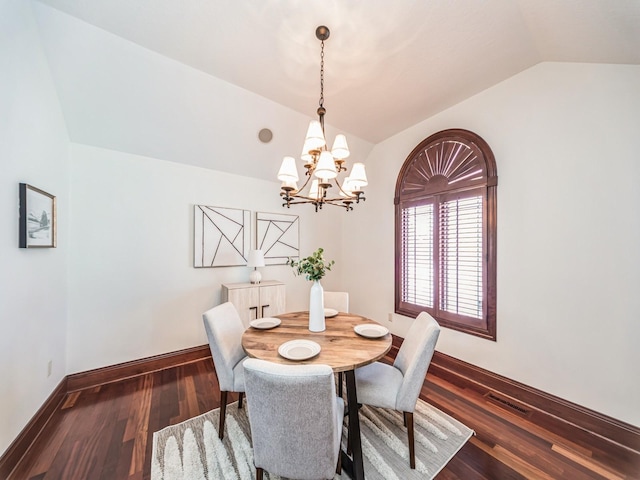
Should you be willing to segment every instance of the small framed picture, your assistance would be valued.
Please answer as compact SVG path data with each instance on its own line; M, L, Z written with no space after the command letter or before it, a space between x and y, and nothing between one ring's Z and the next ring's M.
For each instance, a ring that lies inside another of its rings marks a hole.
M56 248L56 197L42 190L27 184L20 183L19 188L19 199L20 203L19 212L19 248Z

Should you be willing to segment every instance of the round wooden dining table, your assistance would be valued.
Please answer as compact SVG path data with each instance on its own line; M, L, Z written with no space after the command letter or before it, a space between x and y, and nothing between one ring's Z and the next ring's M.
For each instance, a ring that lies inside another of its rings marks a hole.
M326 329L321 332L312 332L308 330L309 319L308 312L296 312L277 315L282 323L274 329L257 329L250 326L243 334L242 345L248 356L282 364L325 364L330 366L334 372L344 372L346 381L347 405L349 412L349 436L352 458L342 451L342 464L354 480L363 480L364 476L361 442L360 425L357 406L357 396L354 369L371 363L383 357L392 347L392 338L390 333L378 338L369 338L358 335L353 328L361 324L376 324L376 322L359 315L340 312L337 316L325 319ZM277 352L281 344L293 340L311 340L321 346L319 354L307 360L290 360L283 357Z

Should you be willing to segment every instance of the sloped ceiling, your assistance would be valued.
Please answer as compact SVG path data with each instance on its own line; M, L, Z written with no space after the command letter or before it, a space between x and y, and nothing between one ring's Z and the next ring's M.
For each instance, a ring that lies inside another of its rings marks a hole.
M188 131L182 140L176 136L173 146L159 144L157 153L136 143L147 140L143 131L112 144L109 136L95 132L111 128L112 137L119 136L114 114L126 120L143 114L148 120L150 137L158 112L152 101L141 110L140 103L124 101L115 112L112 100L88 100L88 95L96 96L97 83L122 53L90 38L98 34L137 46L139 50L188 67L255 94L306 117L314 117L319 95L320 43L314 36L317 25L327 25L332 33L325 46L325 103L328 123L357 137L365 149L499 82L542 61L640 64L640 2L636 0L409 0L325 1L273 0L37 0L37 7L45 46L73 141L167 157L160 150L194 151L187 157L197 157L200 151ZM157 88L136 76L136 50L129 48L120 67L146 90ZM242 114L245 121L256 115L229 104L229 119ZM164 79L166 88L190 89L180 78ZM44 4L66 14L67 20L51 20L55 16ZM95 50L76 51L86 38ZM273 164L264 168L265 178L273 179ZM73 38L59 39L72 29L77 30ZM304 124L290 135L304 136ZM276 153L279 145L272 152L278 164L283 152ZM181 130L180 125L165 125L166 130ZM206 104L195 115L206 116ZM268 115L273 106L264 105ZM155 73L168 77L163 69ZM65 21L67 26L50 24ZM166 95L156 97L161 104ZM202 117L192 123L201 125Z

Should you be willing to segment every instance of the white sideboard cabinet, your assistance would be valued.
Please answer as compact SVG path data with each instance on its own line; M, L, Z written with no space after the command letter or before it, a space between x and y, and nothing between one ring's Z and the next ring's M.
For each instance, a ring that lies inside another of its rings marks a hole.
M285 312L286 304L286 288L285 284L277 281L267 280L258 284L246 283L242 283L222 284L222 302L229 302L233 303L246 327L249 327L249 322L257 318L271 317Z

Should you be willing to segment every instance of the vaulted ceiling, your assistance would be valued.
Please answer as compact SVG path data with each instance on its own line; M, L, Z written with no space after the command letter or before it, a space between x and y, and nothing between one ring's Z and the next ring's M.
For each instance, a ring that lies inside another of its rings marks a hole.
M640 64L640 0L377 0L357 1L335 0L38 0L102 30L308 116L314 116L319 96L320 42L314 37L317 25L327 25L332 33L325 46L325 103L328 123L373 145L513 75L543 61ZM65 67L54 64L59 55L51 56L53 74ZM77 121L90 124L92 115ZM64 81L64 74L58 74L58 82ZM61 95L63 105L69 96Z

